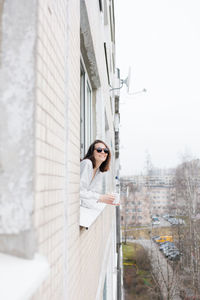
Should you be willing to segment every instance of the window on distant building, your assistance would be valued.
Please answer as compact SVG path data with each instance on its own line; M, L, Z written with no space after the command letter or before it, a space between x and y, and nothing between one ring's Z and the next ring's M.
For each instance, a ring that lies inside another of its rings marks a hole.
M81 107L80 108L80 138L81 146L80 144L81 154L81 158L83 158L87 151L89 146L92 142L93 138L93 134L92 129L93 128L92 123L93 114L92 111L92 90L88 75L87 74L86 69L84 66L83 62L81 60L80 81L80 103Z

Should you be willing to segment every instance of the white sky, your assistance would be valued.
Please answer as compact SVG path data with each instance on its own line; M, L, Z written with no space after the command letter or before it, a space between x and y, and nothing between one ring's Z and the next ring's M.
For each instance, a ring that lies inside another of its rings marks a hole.
M121 117L120 137L121 147L121 175L129 175L139 173L144 170L147 150L155 167L172 167L178 164L182 155L188 150L195 157L200 157L200 48L200 0L115 0L116 35L117 65L121 71L121 78L125 79L127 75L129 66L131 66L131 83L130 92L136 92L146 87L148 93L143 93L132 96L127 96L125 86L121 91Z

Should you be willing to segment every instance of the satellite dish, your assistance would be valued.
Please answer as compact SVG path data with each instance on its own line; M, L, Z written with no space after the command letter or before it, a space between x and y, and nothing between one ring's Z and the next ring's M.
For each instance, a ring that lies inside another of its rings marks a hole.
M130 84L131 74L131 67L129 67L128 75L126 79L124 80L123 81L123 85L124 83L127 87L127 93L129 93Z

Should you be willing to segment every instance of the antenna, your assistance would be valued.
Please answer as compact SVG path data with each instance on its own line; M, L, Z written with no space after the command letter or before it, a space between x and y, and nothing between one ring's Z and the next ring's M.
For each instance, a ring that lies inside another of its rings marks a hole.
M130 86L131 72L131 67L129 67L128 75L126 79L124 80L122 79L121 81L123 85L124 83L127 87L127 93L129 93Z
M147 90L148 89L144 88L143 89L132 93L128 93L128 96L134 95L147 92Z

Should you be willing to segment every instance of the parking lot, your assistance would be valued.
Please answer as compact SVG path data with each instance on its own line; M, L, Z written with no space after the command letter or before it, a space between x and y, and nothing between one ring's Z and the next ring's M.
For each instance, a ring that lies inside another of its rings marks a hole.
M154 236L153 238L152 236L153 243L154 241L155 245L156 243L159 250L168 260L173 261L178 261L180 258L181 254L178 248L175 244L172 236Z
M155 227L165 227L177 225L185 225L184 219L183 221L182 219L167 215L166 215L162 217L157 217L158 221L156 221L152 220L152 226Z

